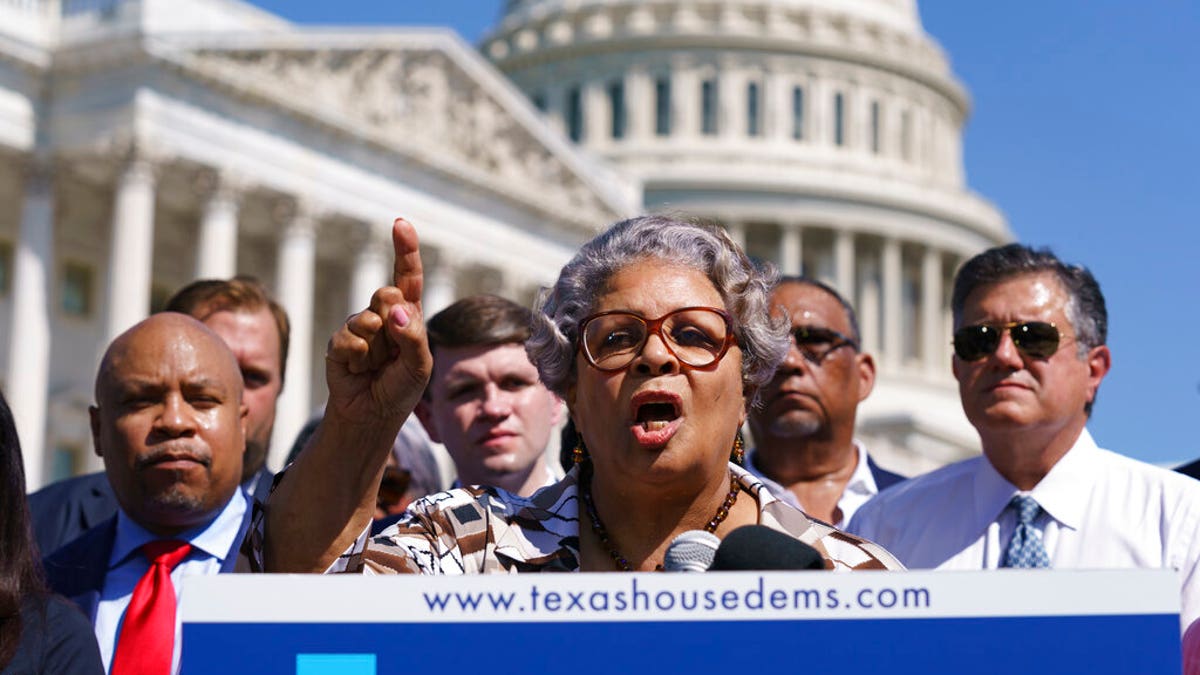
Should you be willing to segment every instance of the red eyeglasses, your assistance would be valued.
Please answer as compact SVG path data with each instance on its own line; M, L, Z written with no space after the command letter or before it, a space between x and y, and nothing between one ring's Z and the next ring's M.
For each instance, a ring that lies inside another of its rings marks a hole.
M710 307L684 307L668 313L656 319L647 319L631 312L619 310L598 313L585 318L580 323L580 345L586 359L591 366L603 372L614 372L626 368L641 352L651 334L658 335L668 350L682 363L694 368L711 366L720 360L734 341L730 317L724 310Z

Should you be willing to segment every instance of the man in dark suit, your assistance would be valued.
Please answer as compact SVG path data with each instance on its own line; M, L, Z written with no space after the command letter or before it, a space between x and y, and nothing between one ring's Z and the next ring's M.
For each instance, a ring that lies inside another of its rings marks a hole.
M769 384L761 391L761 405L751 407L748 420L756 445L746 456L746 468L757 475L774 494L817 518L843 528L857 508L880 490L904 479L900 476L882 469L871 460L862 444L853 438L857 407L872 391L876 368L872 356L861 351L856 315L850 304L828 285L806 277L784 277L771 295L772 313L789 319L793 338L788 355Z
M240 485L248 411L242 399L242 379L235 357L218 334L189 316L160 312L113 340L102 361L95 386L96 404L89 409L94 447L104 461L106 474L119 506L118 514L59 549L44 562L50 588L75 602L93 622L105 668L125 672L175 672L179 663L178 625L173 612L181 579L190 576L234 571L251 510ZM156 613L158 633L143 627L146 606L162 607L159 602L169 603L168 614ZM162 566L169 572L169 583L161 579Z
M236 277L229 280L200 280L183 287L169 300L165 310L187 314L203 322L220 335L234 352L243 376L245 402L249 409L242 485L249 495L264 498L273 478L265 463L271 439L277 400L282 390L289 336L289 321L283 309L256 280L248 277ZM29 496L35 538L43 554L48 554L85 531L108 519L116 512L117 504L104 471L55 482Z

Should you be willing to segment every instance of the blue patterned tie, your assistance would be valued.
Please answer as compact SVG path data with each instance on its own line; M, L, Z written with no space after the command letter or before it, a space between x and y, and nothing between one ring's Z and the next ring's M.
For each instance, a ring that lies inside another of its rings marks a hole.
M1042 510L1041 506L1029 495L1016 495L1010 501L1008 507L1017 512L1017 523L1007 550L1001 562L1001 567L1022 568L1049 568L1049 560L1039 532L1035 528L1033 523Z

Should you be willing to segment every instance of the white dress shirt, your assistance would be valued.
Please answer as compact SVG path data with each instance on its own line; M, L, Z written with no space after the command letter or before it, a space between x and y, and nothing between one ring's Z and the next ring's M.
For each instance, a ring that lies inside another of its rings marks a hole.
M116 534L102 593L98 604L94 628L105 670L110 671L121 625L135 586L149 568L149 562L141 550L142 545L159 538L127 517L123 511L118 509ZM223 562L233 545L247 508L247 500L239 488L216 518L206 524L180 534L176 539L190 542L192 549L187 556L170 574L178 600L182 579L189 576L218 574ZM178 673L181 651L180 624L177 619L171 673Z
M837 503L842 516L838 522L832 523L836 528L844 530L854 514L858 509L879 492L877 485L868 463L867 451L862 443L855 438L853 445L857 454L857 465ZM776 498L804 512L808 513L793 492L765 475L756 465L756 448L746 452L745 468L762 482Z
M1068 452L1029 493L1044 508L1034 525L1041 534L1052 568L1171 568L1181 571L1183 627L1200 616L1200 481L1098 448L1086 428ZM1016 526L1016 514L1005 506L1019 490L1001 476L984 456L953 464L890 489L860 508L847 530L882 545L910 568L963 569L997 569Z

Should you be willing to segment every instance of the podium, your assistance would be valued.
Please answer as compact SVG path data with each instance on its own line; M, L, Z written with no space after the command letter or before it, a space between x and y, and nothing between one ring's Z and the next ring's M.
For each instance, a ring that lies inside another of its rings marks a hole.
M491 674L758 673L1054 673L1180 673L1179 574L1170 570L1002 570L985 572L769 572L497 575L458 577L389 576L227 575L187 578L181 596L183 674L252 672L258 675L364 675L475 672Z

